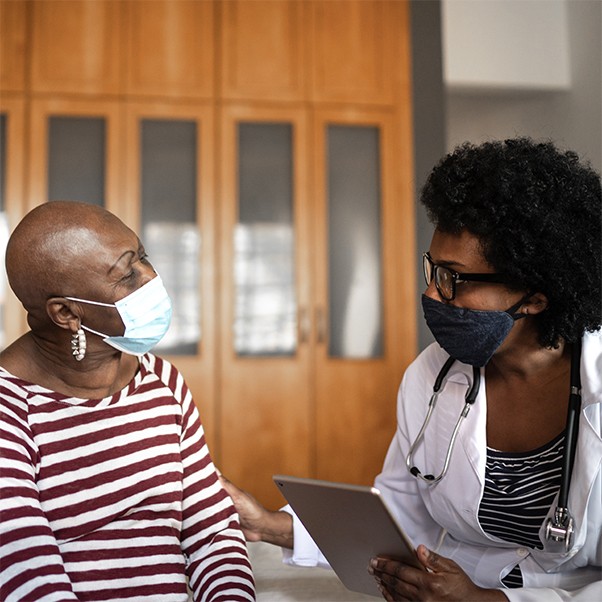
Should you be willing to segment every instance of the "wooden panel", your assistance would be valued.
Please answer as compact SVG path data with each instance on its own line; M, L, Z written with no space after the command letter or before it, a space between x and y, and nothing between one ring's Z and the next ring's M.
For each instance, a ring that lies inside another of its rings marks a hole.
M221 3L222 17L222 43L221 94L226 99L304 100L304 84L303 69L304 63L302 2L283 0L278 2L262 1L233 0Z
M267 506L276 508L284 502L270 478L275 473L310 475L313 471L311 348L307 341L299 342L296 354L290 357L241 357L236 355L233 343L234 290L233 281L233 234L238 218L237 163L237 122L284 122L293 124L293 186L296 257L295 267L297 302L301 311L308 308L310 284L308 265L311 249L308 241L307 136L304 112L284 109L266 110L248 107L231 107L223 110L222 129L221 194L220 198L222 267L221 277L220 384L221 469L233 482L250 491Z
M28 3L3 0L0 3L0 88L3 92L10 91L24 91L26 83L26 51L27 13Z
M332 101L389 104L396 102L396 93L401 75L397 60L401 53L400 40L409 31L403 22L407 15L405 2L377 0L313 0L307 4L310 11L311 65L311 99L315 101Z
M189 120L197 122L197 218L201 235L201 281L198 289L201 299L201 323L202 341L197 355L167 357L183 374L198 406L209 446L214 460L219 461L219 439L217 431L216 406L216 334L217 328L215 294L215 231L216 227L214 195L213 111L209 105L176 105L165 103L127 103L126 140L124 158L126 170L125 194L121 202L127 207L129 220L141 237L139 217L141 197L140 184L141 161L140 124L143 119L168 119Z
M212 98L213 94L214 30L214 3L210 1L186 0L156 0L145 2L137 1L127 3L126 33L128 62L126 88L128 95L156 95L168 97Z
M119 89L120 69L119 51L121 19L121 3L117 0L36 0L33 5L33 26L31 87L34 92L116 93Z
M316 278L316 307L326 312L328 308L328 235L326 129L329 124L373 126L379 129L380 147L382 235L382 268L384 304L384 355L379 359L349 359L328 357L328 340L318 343L316 351L316 415L317 477L370 485L379 471L395 428L396 393L403 371L416 355L416 343L414 270L413 199L411 184L411 156L409 141L402 147L399 142L400 132L393 112L371 112L340 108L316 112L314 122L314 160L316 210L315 219L314 263ZM410 168L400 167L407 163Z
M32 101L31 106L30 147L27 205L28 210L48 200L48 128L49 118L53 116L76 117L96 117L105 119L106 126L105 155L105 207L126 222L131 228L135 225L128 221L128 212L120 198L123 160L122 145L122 130L120 122L119 105L115 102L102 102L98 101L49 99Z
M4 189L4 208L8 223L8 227L11 232L24 214L24 163L25 159L24 100L15 98L7 98L4 94L0 100L0 111L6 118L5 156L3 160L3 166L5 170ZM4 246L8 240L1 240L2 248L2 277L3 281L0 285L0 301L5 303L5 311L3 317L3 327L6 344L12 342L27 330L26 318L24 310L5 280L4 259Z

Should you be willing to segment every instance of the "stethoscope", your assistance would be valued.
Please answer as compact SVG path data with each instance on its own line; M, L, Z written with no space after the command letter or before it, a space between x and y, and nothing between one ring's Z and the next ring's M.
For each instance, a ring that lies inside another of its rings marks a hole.
M547 520L545 529L546 539L555 542L564 543L565 550L569 550L574 532L574 520L568 509L568 496L576 451L581 403L581 386L580 373L581 341L573 344L571 355L570 390L568 409L565 431L565 444L558 502L553 517ZM416 438L410 447L406 459L406 465L412 475L431 485L438 483L447 474L457 435L462 423L466 418L477 397L481 381L480 368L473 367L473 378L465 396L465 402L451 435L442 469L438 476L431 474L424 474L413 464L413 455L422 440L436 405L438 397L444 385L444 381L455 359L450 357L445 362L435 380L425 419Z

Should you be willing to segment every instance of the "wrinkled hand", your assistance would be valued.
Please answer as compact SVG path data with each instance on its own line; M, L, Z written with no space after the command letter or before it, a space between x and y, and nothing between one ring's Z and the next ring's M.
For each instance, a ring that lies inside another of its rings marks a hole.
M249 493L239 488L218 472L221 484L231 497L239 517L242 531L248 542L263 541L291 549L293 545L293 530L292 517L287 513L280 511L270 511L263 506Z
M441 556L429 550L423 544L417 547L417 555L419 562L428 570L424 571L396 561L380 557L371 560L369 570L374 576L385 599L390 602L406 601L435 602L483 602L496 601L507 602L506 596L499 590L481 588L475 585L457 563L450 559Z

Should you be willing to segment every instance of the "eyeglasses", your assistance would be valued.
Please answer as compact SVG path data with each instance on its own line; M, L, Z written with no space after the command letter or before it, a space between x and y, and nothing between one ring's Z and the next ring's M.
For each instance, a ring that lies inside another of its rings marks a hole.
M426 284L428 287L434 279L436 288L443 300L450 301L456 297L456 284L469 281L496 283L502 284L507 282L507 279L502 275L495 273L459 273L449 268L434 263L428 253L423 253L423 271Z

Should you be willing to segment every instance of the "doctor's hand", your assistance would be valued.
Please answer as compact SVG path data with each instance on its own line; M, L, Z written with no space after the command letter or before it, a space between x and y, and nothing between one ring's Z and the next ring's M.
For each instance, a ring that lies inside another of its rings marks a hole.
M261 541L292 549L293 545L293 523L291 515L282 511L270 511L263 506L249 493L239 488L218 472L220 482L232 499L240 521L241 527L247 541Z
M380 557L371 560L369 570L374 576L385 599L390 602L406 601L435 602L492 602L496 601L507 602L506 596L499 590L481 588L475 585L457 563L450 559L441 556L431 551L423 545L417 547L417 556L420 563L428 570L423 571L394 560Z

